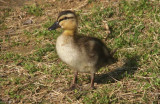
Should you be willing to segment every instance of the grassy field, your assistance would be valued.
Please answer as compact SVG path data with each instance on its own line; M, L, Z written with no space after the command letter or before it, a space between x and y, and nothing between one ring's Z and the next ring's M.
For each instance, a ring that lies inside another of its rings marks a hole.
M137 103L144 104L160 104L160 0L119 0L121 1L111 0L108 2L105 0L96 1L98 0L74 0L76 1L68 0L49 0L45 1L41 0L35 2L31 0L22 6L8 7L9 6L0 7L1 12L0 21L0 104L31 104L29 103L38 104L61 104L65 103L77 104L81 103L88 104L133 104ZM72 70L58 58L55 48L55 43L56 39L62 31L61 29L54 31L48 31L47 29L56 19L59 11L70 9L75 10L78 15L79 21L79 33L82 34L99 38L104 41L108 47L112 49L119 48L115 55L118 59L118 62L108 67L104 67L97 73L96 78L95 90L86 90L85 87L89 86L90 81L89 74L79 74L78 83L79 87L72 91L67 91L68 88L73 77Z

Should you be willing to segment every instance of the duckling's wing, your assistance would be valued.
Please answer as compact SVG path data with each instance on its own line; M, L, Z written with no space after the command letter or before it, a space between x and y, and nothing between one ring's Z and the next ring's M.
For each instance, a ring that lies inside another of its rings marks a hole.
M97 61L102 61L100 60L104 61L106 60L106 56L110 55L109 54L109 50L108 49L102 41L96 38L90 37L86 37L82 36L84 37L78 37L76 40L76 41L80 48L82 52L84 52L88 58L93 60L94 59L99 60Z

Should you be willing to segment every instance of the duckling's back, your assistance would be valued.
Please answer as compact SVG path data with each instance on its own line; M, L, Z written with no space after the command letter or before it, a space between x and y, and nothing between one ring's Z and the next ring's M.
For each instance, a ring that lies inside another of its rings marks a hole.
M112 63L114 59L110 53L110 50L106 47L102 41L96 38L83 36L73 35L75 36L70 36L60 35L57 40L56 46L57 52L62 61L63 61L69 65L76 70L77 70L80 72L95 72L103 66L107 64L111 64L111 61Z

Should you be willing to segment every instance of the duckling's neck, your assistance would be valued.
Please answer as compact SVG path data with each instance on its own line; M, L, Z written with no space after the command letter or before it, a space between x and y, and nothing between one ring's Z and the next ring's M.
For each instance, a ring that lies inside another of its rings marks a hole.
M63 35L70 36L74 36L77 32L77 30L64 30Z

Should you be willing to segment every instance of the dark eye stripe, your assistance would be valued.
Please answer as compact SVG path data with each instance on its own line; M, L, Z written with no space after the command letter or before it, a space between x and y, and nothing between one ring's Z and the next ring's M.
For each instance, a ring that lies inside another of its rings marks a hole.
M71 19L75 17L65 17L61 19L58 21L60 22L64 20Z

